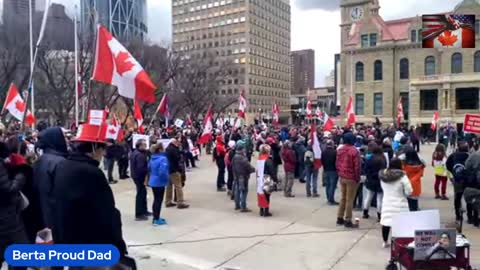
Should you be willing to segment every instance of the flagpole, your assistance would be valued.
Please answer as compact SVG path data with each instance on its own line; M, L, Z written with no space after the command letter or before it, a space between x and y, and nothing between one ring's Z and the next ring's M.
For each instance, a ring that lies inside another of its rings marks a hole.
M30 74L33 74L34 68L34 64L33 37L33 9L32 0L29 0L29 33L30 43L29 41L30 49ZM31 95L32 102L31 107L32 113L35 114L34 97L34 92L33 79L31 83L31 84L27 86L32 88L29 90L32 92ZM33 124L34 128L35 124Z
M78 50L77 21L77 5L75 5L74 26L74 37L75 45L74 43L75 50L74 48L75 54L75 126L78 127L79 123L79 97L78 93L79 89L78 88L79 79L78 72Z

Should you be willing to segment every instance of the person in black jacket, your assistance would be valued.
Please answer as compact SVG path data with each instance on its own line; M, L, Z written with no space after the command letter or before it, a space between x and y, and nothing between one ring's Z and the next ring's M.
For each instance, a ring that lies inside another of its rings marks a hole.
M170 182L166 189L165 204L167 208L176 206L180 209L185 209L190 206L184 202L182 179L181 175L183 170L182 167L182 161L180 149L180 141L177 139L172 139L169 145L166 150L167 156L169 163ZM172 202L174 189L173 188L174 186L178 205Z
M100 126L83 125L81 134L72 142L72 152L67 159L59 163L55 175L53 193L56 202L53 208L53 237L56 244L111 244L117 247L121 256L127 255L127 248L122 236L122 225L120 212L115 206L114 196L105 176L99 166L105 147L105 138L101 135L95 137L82 135L91 129L93 134L101 134Z
M326 194L327 200L329 205L338 205L338 202L335 201L335 192L337 187L338 179L338 175L336 167L336 158L337 152L335 148L334 140L329 140L326 142L326 146L322 154L323 174L325 175L326 181Z
M132 153L130 159L131 175L134 181L136 188L135 215L135 221L144 221L152 214L148 212L147 207L147 191L145 185L145 179L147 175L148 171L147 146L145 140L137 140L135 147L136 149Z
M377 213L378 221L380 221L381 215L381 210L383 195L380 182L379 173L381 170L386 168L386 160L383 151L383 149L375 144L369 146L370 149L370 153L366 155L366 159L365 170L366 180L363 189L364 194L363 199L363 218L368 219L369 217L369 209L373 198L376 193L376 201Z
M120 157L118 161L119 178L122 180L128 179L130 177L128 174L129 157L130 147L128 144L128 142L124 140L125 141L118 143L119 149Z
M119 160L121 156L121 150L122 150L115 142L115 140L111 139L107 139L107 145L105 151L105 157L107 161L107 172L108 180L109 184L115 184L119 181L113 179L113 171L115 163L116 160L118 165L119 164Z

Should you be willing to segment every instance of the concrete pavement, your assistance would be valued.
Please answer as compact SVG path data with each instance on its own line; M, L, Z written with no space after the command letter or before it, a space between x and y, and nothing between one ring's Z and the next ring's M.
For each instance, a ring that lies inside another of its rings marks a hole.
M321 198L306 198L305 193L305 185L296 182L294 187L296 198L286 199L278 193L272 195L271 211L275 215L270 218L259 217L256 204L255 181L251 178L248 205L254 212L245 214L233 211L234 206L225 193L216 193L215 182L217 171L209 156L204 156L199 164L199 168L188 173L185 191L185 197L191 207L185 210L162 208L162 216L167 220L168 225L154 228L150 222L134 222L135 187L131 180L122 181L113 187L117 204L122 213L123 232L131 253L137 260L141 270L160 269L173 270L214 269L270 270L313 269L337 270L350 269L363 270L384 269L389 257L389 249L382 249L381 231L376 219L361 220L361 230L346 230L335 225L337 207L326 205L324 189L320 189ZM440 209L442 222L445 226L453 226L454 217L452 186L448 186L451 201L441 201L433 199L433 169L428 167L423 182L423 194L419 204L422 209ZM480 266L480 238L479 230L469 225L464 225L464 231L473 245L472 261L475 266ZM429 163L434 145L422 147L422 157ZM149 190L149 208L153 197ZM355 216L361 217L361 213L356 211Z

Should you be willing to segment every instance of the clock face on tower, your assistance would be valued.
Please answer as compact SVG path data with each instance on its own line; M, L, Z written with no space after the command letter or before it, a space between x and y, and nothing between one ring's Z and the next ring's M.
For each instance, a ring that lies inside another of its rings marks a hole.
M364 13L364 11L362 7L353 7L351 11L351 19L354 21L358 21L363 17Z

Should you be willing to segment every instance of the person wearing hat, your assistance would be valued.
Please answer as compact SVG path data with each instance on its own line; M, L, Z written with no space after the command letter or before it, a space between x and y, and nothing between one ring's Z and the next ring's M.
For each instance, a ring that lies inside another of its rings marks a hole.
M184 163L182 160L182 156L180 150L181 143L180 143L179 139L172 139L166 150L166 152L169 164L169 183L166 189L165 201L166 201L165 205L167 208L177 206L178 209L185 209L189 207L189 205L184 203L183 187L182 180L183 167ZM177 199L178 206L172 202L173 198L173 193L174 191Z
M232 170L234 178L235 202L235 210L239 210L243 213L247 212L251 212L251 210L247 208L246 202L247 200L249 180L251 174L255 172L255 168L251 165L246 156L245 141L239 140L236 145L235 155L232 160Z
M76 137L72 141L72 150L67 159L60 162L57 167L54 181L53 196L55 200L52 211L53 220L52 225L53 238L56 244L111 244L117 247L121 257L127 253L126 245L122 235L122 228L121 215L115 204L113 193L103 172L99 167L106 144L106 125L100 126L85 124L80 126Z
M335 200L335 193L337 186L338 180L338 176L336 168L337 151L335 147L334 141L330 139L326 141L325 149L322 152L322 157L321 157L323 168L323 175L325 176L326 184L326 195L327 201L329 205L339 205Z

